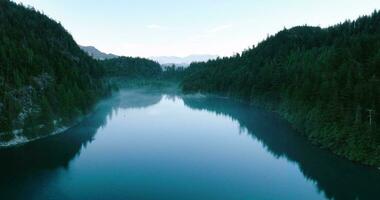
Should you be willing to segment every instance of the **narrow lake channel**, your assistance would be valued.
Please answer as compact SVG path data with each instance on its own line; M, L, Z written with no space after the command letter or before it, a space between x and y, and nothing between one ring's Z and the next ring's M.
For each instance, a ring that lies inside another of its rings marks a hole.
M122 90L118 95L99 104L93 113L78 125L59 135L53 136L21 146L0 150L0 199L114 199L134 199L185 200L190 199L203 200L222 199L231 200L324 199L380 199L380 170L354 164L313 146L287 123L274 114L247 105L247 104L220 97L196 95L184 95L162 91L140 89L142 90Z

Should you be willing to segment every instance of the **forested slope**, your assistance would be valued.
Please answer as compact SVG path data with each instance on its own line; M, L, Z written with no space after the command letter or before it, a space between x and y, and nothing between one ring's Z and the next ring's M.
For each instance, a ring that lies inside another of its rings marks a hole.
M120 77L132 79L141 78L139 79L150 78L155 78L162 74L162 69L160 64L151 60L143 58L123 57L116 58L108 59L99 61L104 68L106 76L116 77Z
M102 96L109 92L101 77L104 72L101 66L80 49L68 32L58 23L31 8L27 8L6 0L0 0L0 141L12 140L16 136L26 136L30 138L51 132L55 128L69 124L75 118L88 112L93 104Z
M376 11L370 16L361 17L355 21L349 21L324 29L317 27L299 26L288 30L286 29L268 38L254 47L232 57L221 58L204 63L193 63L186 71L182 86L184 92L208 92L225 94L246 100L278 112L287 119L313 142L338 154L353 160L372 165L380 166L380 142L379 119L380 107L380 13Z

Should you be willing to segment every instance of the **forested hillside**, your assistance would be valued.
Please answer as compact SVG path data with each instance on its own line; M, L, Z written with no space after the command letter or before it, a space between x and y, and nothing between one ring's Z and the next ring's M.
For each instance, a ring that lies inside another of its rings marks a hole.
M370 16L361 17L355 21L349 21L324 29L317 27L302 26L284 30L268 38L252 48L232 57L218 59L204 63L193 63L186 71L182 85L184 92L208 92L225 94L246 100L278 112L287 119L302 133L315 143L349 159L372 165L380 166L380 133L379 128L380 114L380 13L376 11Z
M101 97L108 92L107 86L103 82L101 77L104 72L101 66L94 60L80 49L68 32L58 23L31 8L27 8L6 0L0 0L0 141L7 141L21 135L31 138L51 132L55 128L69 124L75 118L88 112L93 104Z
M160 64L151 60L143 58L121 57L117 57L119 58L108 59L101 61L99 61L103 66L105 70L105 74L108 76L114 76L133 79L138 78L155 78L162 74L162 69Z

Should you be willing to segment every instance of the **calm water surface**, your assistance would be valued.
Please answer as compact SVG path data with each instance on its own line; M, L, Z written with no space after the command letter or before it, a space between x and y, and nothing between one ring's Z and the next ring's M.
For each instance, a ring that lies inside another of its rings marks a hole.
M312 146L295 132L288 124L271 113L251 107L245 104L219 97L203 96L185 96L159 91L137 90L123 90L119 95L100 104L94 113L82 122L65 133L15 148L0 150L0 199L169 199L192 199L201 200L224 199L228 200L271 199L380 199L380 170L355 165Z

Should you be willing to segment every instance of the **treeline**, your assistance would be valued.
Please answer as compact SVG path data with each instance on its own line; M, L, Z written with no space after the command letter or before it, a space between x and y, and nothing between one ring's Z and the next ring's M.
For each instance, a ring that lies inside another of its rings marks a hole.
M162 66L163 70L163 72L160 77L161 79L174 82L181 82L184 77L186 72L184 67L175 66L174 63L173 65L167 66Z
M109 93L109 89L102 79L103 67L81 50L67 31L58 23L31 8L25 7L6 0L0 0L0 140L10 140L14 136L11 131L22 130L24 135L32 137L40 133L48 133L58 126L62 126L69 123L79 115L87 113L99 98Z
M153 61L148 59L143 58L123 57L116 58L109 59L103 60L98 62L103 66L105 70L105 75L113 77L122 77L132 79L138 79L155 78L161 75L163 71L159 63Z
M102 65L105 70L105 75L115 88L126 88L147 87L162 88L170 86L171 87L178 84L182 79L184 75L185 71L183 67L169 66L162 66L158 63L154 61L148 59L136 57L119 57L117 58L107 59L99 61L100 65Z
M379 128L380 114L380 13L376 11L370 16L361 17L355 21L349 21L324 29L317 27L300 26L287 30L283 30L260 43L256 46L232 57L220 58L204 63L194 63L186 70L182 86L184 92L208 92L225 94L246 100L278 112L315 143L349 159L372 165L380 166L380 133Z

